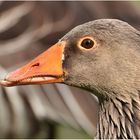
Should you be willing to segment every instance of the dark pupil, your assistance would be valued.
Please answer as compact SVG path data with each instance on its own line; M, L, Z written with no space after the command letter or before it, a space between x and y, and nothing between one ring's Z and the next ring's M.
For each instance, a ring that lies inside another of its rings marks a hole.
M94 43L91 39L84 39L81 44L81 46L87 49L89 49L93 47Z

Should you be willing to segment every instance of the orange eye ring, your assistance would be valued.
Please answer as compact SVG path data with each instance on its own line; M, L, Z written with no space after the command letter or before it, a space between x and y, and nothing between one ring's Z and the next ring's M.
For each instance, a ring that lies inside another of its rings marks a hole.
M91 37L87 36L85 37L79 40L81 41L78 42L78 46L80 49L89 50L93 48L95 48L96 44L95 40Z

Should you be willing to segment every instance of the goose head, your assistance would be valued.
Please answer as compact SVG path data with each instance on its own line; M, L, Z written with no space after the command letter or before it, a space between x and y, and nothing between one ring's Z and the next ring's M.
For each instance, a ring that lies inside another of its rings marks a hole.
M0 82L6 86L11 86L31 84L61 83L82 88L91 91L99 97L108 98L116 93L121 93L125 90L127 91L132 89L131 87L135 88L139 88L138 82L140 79L140 68L139 64L140 56L140 33L135 29L131 26L125 22L115 19L101 19L93 21L77 26L60 39L59 42L54 45L46 51L37 57L29 63L13 72L7 75L5 79Z

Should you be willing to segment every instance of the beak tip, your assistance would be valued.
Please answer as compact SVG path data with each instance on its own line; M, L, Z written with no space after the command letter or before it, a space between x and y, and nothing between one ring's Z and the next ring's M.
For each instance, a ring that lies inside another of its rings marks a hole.
M18 71L13 71L15 72L11 72L6 75L4 79L0 81L0 85L2 83L9 83L13 82L17 80L17 77L18 77L19 80L19 74L20 76L22 75L16 72ZM17 73L17 76L16 75Z
M0 85L3 86L8 86L6 87L11 86L13 85L13 82L10 82L9 79L9 73L4 79L0 79Z
M5 80L0 80L0 85L5 86L7 86L9 82Z

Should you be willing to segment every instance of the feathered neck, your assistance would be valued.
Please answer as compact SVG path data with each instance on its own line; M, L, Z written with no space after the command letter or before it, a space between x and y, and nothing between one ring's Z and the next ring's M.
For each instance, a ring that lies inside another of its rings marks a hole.
M113 98L109 98L109 99L104 101L100 104L99 119L97 129L97 134L96 138L122 138L126 139L131 138L140 138L140 97L139 93L132 97L128 96L129 94L126 96L124 95Z

